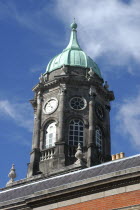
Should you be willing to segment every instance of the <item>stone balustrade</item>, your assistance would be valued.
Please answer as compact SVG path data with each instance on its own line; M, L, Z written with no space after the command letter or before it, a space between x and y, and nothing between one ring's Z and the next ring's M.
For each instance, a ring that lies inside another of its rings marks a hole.
M41 152L41 156L40 160L42 161L46 160L51 159L54 157L54 152L55 148L53 147L51 148L47 148L49 149L44 150Z
M69 144L68 149L68 157L75 157L76 149L78 147L74 146L70 146Z

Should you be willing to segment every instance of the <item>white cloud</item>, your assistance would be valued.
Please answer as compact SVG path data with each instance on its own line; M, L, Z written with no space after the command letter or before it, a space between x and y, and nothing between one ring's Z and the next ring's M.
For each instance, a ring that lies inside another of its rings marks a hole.
M139 39L140 31L140 1L136 0L131 0L129 4L123 3L123 0L99 0L101 1L94 0L72 0L68 1L64 0L57 0L50 3L44 1L41 7L35 7L34 1L30 1L32 4L32 10L27 9L21 10L19 5L13 1L4 3L0 2L0 19L5 18L10 18L16 22L20 26L39 34L40 36L44 35L44 44L47 40L53 46L57 47L61 45L64 39L60 33L58 33L58 27L54 24L59 23L58 18L66 24L66 28L68 28L68 25L72 22L74 17L75 17L78 24L78 35L79 41L83 50L94 59L101 58L104 63L104 69L107 71L113 69L107 66L114 65L127 65L126 71L133 74L139 71L139 68L133 68L132 61L140 63L140 43ZM49 48L47 52L51 52ZM69 37L68 33L66 36Z
M74 16L79 26L78 35L82 48L85 49L88 54L94 58L104 56L108 63L115 65L128 65L130 57L139 63L140 61L140 43L139 39L140 33L140 1L133 0L128 4L124 3L120 0L99 0L101 1L93 0L79 0L81 1L73 0L69 1L61 0L57 0L57 14L65 23L72 22Z
M140 137L139 133L140 129L140 91L139 93L136 97L130 98L126 100L125 100L123 104L119 106L119 110L116 116L117 120L119 124L118 129L119 127L118 131L122 134L128 135L127 136L128 138L135 147L140 147Z
M5 117L6 116L14 120L15 123L19 126L27 129L31 132L32 131L33 123L33 112L31 107L30 104L24 103L25 104L11 103L10 101L6 100L1 100L0 103L0 115Z
M46 69L45 65L34 65L34 66L30 68L30 72L34 73L37 72L44 72L45 67Z

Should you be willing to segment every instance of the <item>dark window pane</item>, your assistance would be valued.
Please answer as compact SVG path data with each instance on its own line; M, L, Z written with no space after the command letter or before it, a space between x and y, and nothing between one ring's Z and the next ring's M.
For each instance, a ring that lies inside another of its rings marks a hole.
M78 141L78 136L74 136L74 140L77 141Z
M78 135L78 131L74 131L74 135Z
M73 145L73 141L69 141L69 145Z
M83 137L80 137L80 141L83 141Z
M69 136L69 140L73 140L73 136Z
M73 135L73 131L70 131L70 135Z
M80 132L80 136L83 136L83 132Z

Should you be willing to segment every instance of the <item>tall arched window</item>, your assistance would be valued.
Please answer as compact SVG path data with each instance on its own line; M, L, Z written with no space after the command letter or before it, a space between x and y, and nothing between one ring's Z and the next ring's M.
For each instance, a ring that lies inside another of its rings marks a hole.
M100 127L97 126L96 128L95 135L96 141L96 145L98 148L99 152L102 152L102 132L100 128Z
M47 148L55 146L56 138L56 122L52 122L49 124L47 124L46 128L45 126L44 141L44 148Z
M84 130L84 126L82 121L78 119L74 119L70 121L69 128L69 145L78 145L78 143L82 144L80 145L83 146L83 142Z

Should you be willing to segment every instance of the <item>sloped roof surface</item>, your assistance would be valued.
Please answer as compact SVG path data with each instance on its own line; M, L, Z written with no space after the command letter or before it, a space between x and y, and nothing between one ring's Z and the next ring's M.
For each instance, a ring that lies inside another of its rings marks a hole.
M96 177L114 172L115 172L135 167L140 166L140 155L135 155L137 156L131 156L131 157L118 160L114 161L110 161L110 162L88 168L74 172L68 173L67 174L45 179L27 184L27 183L23 185L16 187L6 188L2 191L0 193L0 202L2 202L27 196L40 191L54 188L55 187L65 185L79 181L81 181L89 178Z

